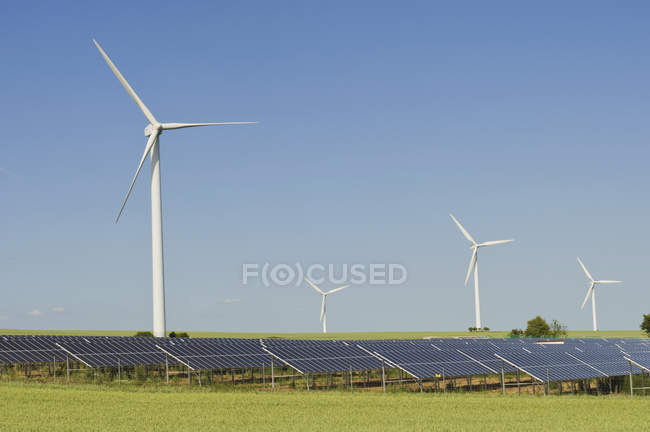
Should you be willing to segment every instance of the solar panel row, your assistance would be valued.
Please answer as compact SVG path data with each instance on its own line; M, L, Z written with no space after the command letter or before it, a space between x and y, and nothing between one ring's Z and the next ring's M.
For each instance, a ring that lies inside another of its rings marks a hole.
M381 369L383 359L385 366L398 368L418 379L501 373L502 364L506 373L519 369L543 381L556 381L626 375L629 371L628 358L650 368L650 341L639 339L569 339L559 343L547 344L537 340L511 339L456 339L325 341L321 340L242 339L226 338L186 339L122 337L44 336L0 336L0 363L18 363L63 361L68 357L76 358L91 367L149 365L162 365L166 360L179 362L195 370L206 369L225 369L270 366L271 357L303 373L321 373L354 370Z

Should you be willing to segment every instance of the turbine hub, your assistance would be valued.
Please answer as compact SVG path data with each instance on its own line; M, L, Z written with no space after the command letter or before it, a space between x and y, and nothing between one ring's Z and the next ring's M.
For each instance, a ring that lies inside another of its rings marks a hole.
M158 131L158 135L162 133L162 125L157 123L158 124L152 125L154 124L149 124L145 127L144 131L144 135L147 137L152 135L155 131Z

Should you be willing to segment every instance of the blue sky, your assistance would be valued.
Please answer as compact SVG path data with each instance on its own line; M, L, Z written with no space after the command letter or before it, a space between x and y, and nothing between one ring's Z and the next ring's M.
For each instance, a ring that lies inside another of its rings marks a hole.
M113 221L144 147L146 120L116 80L91 42L96 38L159 120L175 122L258 120L258 125L165 132L161 140L168 329L230 331L318 331L320 299L308 286L272 287L242 283L242 263L400 263L408 269L408 282L399 286L355 286L328 299L329 331L460 330L473 324L473 290L462 285L470 254L468 244L447 216L452 211L479 241L516 237L516 243L482 250L480 261L483 324L495 329L522 327L534 314L561 321L573 329L590 329L591 312L578 309L589 284L574 258L579 255L597 278L622 279L625 284L601 288L597 297L601 329L635 329L650 308L647 277L650 206L648 202L650 59L647 55L649 7L646 2L587 2L532 4L517 2L410 3L350 2L238 2L234 3L114 2L98 5L4 2L0 8L1 102L0 217L0 328L97 329L151 329L150 215L147 164L118 226Z

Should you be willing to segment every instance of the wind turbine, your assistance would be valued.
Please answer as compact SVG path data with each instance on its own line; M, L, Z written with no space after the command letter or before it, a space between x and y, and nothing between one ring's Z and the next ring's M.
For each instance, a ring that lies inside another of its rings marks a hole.
M331 294L342 290L350 286L349 285L345 285L331 290L326 292L322 291L319 287L307 278L305 276L304 280L322 296L322 302L320 319L323 324L323 333L327 333L326 322L326 300L327 296Z
M93 39L95 45L115 75L127 92L136 103L147 119L149 123L144 130L144 134L148 139L139 164L116 219L117 224L147 156L151 154L151 185L152 227L152 257L153 279L153 332L155 337L166 337L164 286L164 273L161 190L159 136L166 130L205 126L251 124L257 122L231 122L209 123L160 123L140 99L132 88L98 43Z
M593 331L598 331L596 314L595 293L595 286L598 284L615 284L620 283L623 281L613 280L594 280L593 278L579 257L577 257L578 262L589 279L590 281L590 285L585 298L580 308L583 309L591 294L592 305Z
M453 220L467 240L469 240L472 244L469 249L473 250L465 281L465 286L466 286L473 269L474 273L475 308L475 328L480 329L482 328L481 322L479 289L478 272L478 265L477 261L478 255L478 249L485 246L489 246L513 242L514 239L492 241L481 243L477 243L468 232L452 214L450 214L451 219Z

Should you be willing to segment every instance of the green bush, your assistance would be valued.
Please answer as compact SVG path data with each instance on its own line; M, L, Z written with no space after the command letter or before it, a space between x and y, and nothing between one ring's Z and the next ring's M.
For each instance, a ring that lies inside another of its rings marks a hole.
M153 337L153 333L150 331L139 331L133 336L138 337Z

